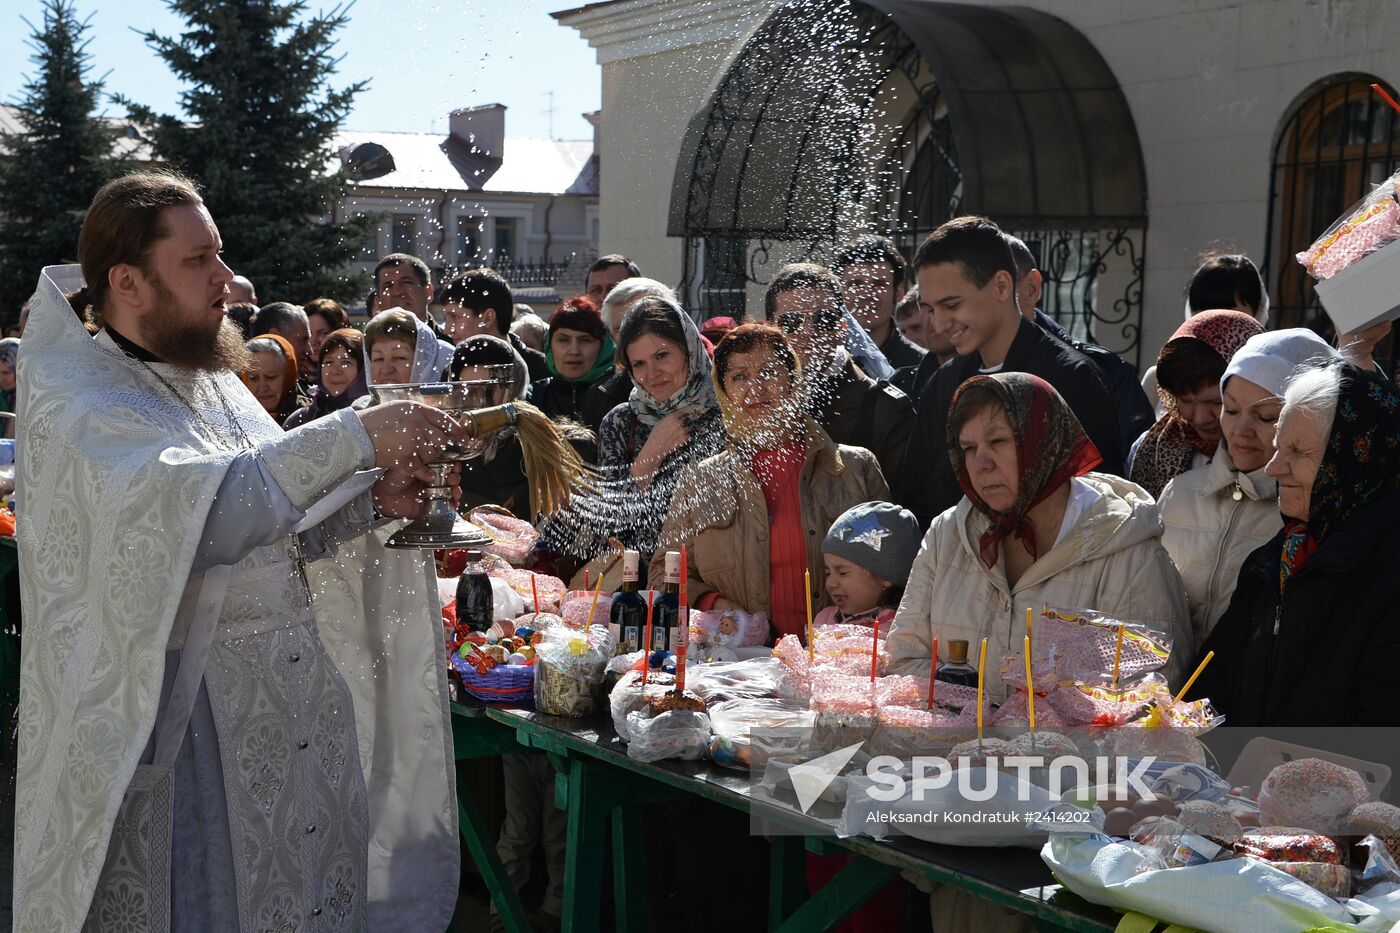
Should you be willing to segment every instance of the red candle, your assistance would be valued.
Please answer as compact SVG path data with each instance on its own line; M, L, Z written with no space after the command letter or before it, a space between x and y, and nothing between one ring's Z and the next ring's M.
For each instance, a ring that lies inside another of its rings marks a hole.
M586 567L584 570L584 591L586 592L592 589L590 582L590 573Z
M532 573L531 577L532 593L535 614L538 615L540 611L539 604L536 581L536 576Z
M648 597L645 633L645 642L643 650L643 692L645 696L645 689L649 678L650 658L652 640L653 608L655 590L648 590Z
M878 650L879 646L878 637L880 621L878 617L874 620L872 651L871 676L872 691L878 674Z
M676 692L680 693L685 690L686 660L688 641L688 596L687 592L688 564L687 547L682 543L680 555L679 580L680 628L680 641L677 647Z
M934 637L932 645L932 653L927 706L929 710L933 710L938 659L939 645L938 637Z

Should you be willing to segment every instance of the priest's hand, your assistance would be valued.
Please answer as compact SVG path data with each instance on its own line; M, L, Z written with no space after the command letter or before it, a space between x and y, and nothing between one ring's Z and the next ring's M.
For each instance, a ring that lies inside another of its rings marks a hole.
M423 493L435 481L431 469L422 468L413 472L390 469L375 483L371 490L375 508L380 515L389 518L403 518L416 519L423 514L427 506ZM460 469L455 466L447 474L447 482L453 486L453 500L455 504L459 497Z
M470 440L470 431L439 410L415 402L399 401L386 403L361 410L357 413L375 448L375 466L385 469L412 472L420 469L438 458L448 443L464 443Z

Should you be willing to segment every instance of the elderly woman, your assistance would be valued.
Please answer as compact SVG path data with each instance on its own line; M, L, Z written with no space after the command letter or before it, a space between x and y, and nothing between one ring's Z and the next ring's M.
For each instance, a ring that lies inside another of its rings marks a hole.
M999 671L1004 654L1020 648L1026 608L1048 605L1093 609L1169 636L1174 647L1165 675L1175 682L1191 655L1189 613L1180 577L1161 543L1162 525L1153 501L1134 483L1092 471L1102 460L1063 398L1041 378L1020 372L973 376L953 396L947 431L948 452L965 499L932 520L915 563L888 642L891 672L928 676L932 638L988 640L987 671ZM994 702L1000 702L1006 689L995 676L986 678Z
M1164 345L1155 365L1158 391L1167 412L1134 444L1129 456L1130 478L1157 498L1172 478L1211 461L1221 440L1220 415L1221 403L1220 380L1231 358L1248 339L1264 331L1252 316L1236 310L1207 310L1188 319Z
M1310 360L1322 362L1336 357L1335 351L1310 330L1300 328L1263 333L1250 338L1232 358L1219 383L1223 402L1220 418L1222 441L1212 461L1170 480L1159 499L1159 507L1165 528L1163 543L1181 573L1189 600L1195 649L1199 647L1228 606L1241 567L1247 555L1275 535L1282 523L1278 511L1277 482L1264 471L1275 450L1275 434L1285 386L1293 369Z
M360 331L348 327L333 331L321 340L317 360L317 382L309 404L299 409L286 419L283 427L290 429L333 413L350 405L368 393L366 376L363 365L363 336Z
M823 609L829 601L821 582L825 571L821 546L828 528L846 509L866 501L888 499L888 489L873 454L865 449L836 445L803 410L799 397L800 365L783 332L769 325L745 324L728 334L715 349L713 380L728 439L723 451L687 468L680 474L650 570L650 580L662 580L664 549L689 544L689 595L696 609L736 609L767 613L777 633L805 636L806 598L804 571L811 571L813 609Z
M1233 726L1343 726L1400 725L1400 715L1390 691L1395 682L1394 661L1400 651L1400 409L1400 392L1387 380L1343 361L1297 373L1287 386L1278 426L1277 449L1266 470L1278 483L1283 529L1245 560L1230 605L1201 650L1217 653L1193 692L1210 698Z
M13 414L15 410L17 363L17 356L20 345L20 338L0 338L0 412ZM9 418L0 419L0 437L11 438L15 437L14 422Z
M380 312L365 326L363 348L369 385L417 384L441 381L453 354L453 347L435 336L429 325L410 312L395 308Z
M531 383L528 400L555 421L564 419L586 424L583 403L589 389L613 371L614 345L595 304L585 296L577 296L562 303L550 319L545 362L552 376Z
M243 381L266 412L280 425L301 406L303 400L297 394L297 366L295 350L287 340L279 335L269 333L247 341L246 348L249 352L249 359L242 373Z

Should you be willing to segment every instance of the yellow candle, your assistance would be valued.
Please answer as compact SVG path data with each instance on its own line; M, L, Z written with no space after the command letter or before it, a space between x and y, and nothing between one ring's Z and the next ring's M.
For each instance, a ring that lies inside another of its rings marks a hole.
M1035 695L1032 674L1031 639L1028 634L1024 639L1025 662L1028 714L1029 727L1032 734L1035 729Z
M978 673L977 702L977 718L978 738L979 746L982 741L983 728L984 686L984 675L986 660L987 639L985 637L981 640Z
M1173 705L1180 703L1187 692L1201 674L1214 655L1214 651L1210 651L1203 659L1201 663L1181 689L1173 700Z
M1028 639L1032 637L1033 633L1033 611L1032 607L1027 607L1026 612L1026 636Z
M587 622L584 629L591 628L596 610L596 608L601 591L603 580L603 574L600 573L598 580L598 586L594 593Z
M804 585L806 600L807 628L809 660L809 665L814 664L814 644L815 646L811 590L811 579L810 568L804 571Z

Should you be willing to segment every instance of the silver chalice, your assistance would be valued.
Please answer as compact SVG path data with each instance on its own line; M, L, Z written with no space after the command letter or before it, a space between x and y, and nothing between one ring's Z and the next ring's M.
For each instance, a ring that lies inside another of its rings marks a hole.
M391 536L386 544L390 547L412 549L429 549L477 547L491 543L493 539L485 530L461 517L452 501L452 486L446 481L453 464L481 455L489 442L489 434L513 422L514 411L507 401L513 378L513 366L507 365L475 366L476 374L485 376L468 381L434 383L370 385L370 392L375 404L397 401L411 401L437 408L471 430L473 438L464 444L450 443L438 459L429 464L436 480L426 493L428 508L423 515Z

